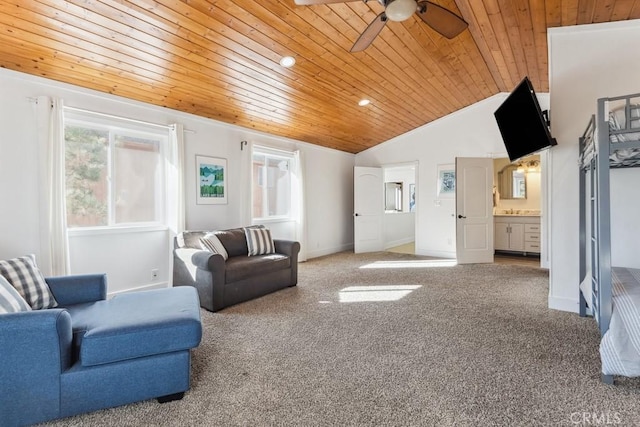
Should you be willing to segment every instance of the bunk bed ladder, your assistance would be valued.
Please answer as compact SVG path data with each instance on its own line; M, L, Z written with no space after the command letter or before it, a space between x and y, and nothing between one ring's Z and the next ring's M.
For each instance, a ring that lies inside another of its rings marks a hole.
M597 148L595 182L596 188L594 208L597 212L596 216L591 218L596 228L592 230L597 238L597 251L592 253L592 257L597 262L598 300L598 323L602 337L608 329L612 311L611 296L611 249L610 210L610 161L609 157L611 146L608 126L601 125L596 128L598 133ZM598 123L608 123L607 99L598 99L597 116Z
M590 274L591 280L592 297L591 306L593 315L600 327L601 322L600 315L600 268L598 260L599 248L599 241L597 229L598 209L597 196L598 168L595 156L590 163L589 198L588 207L591 220L590 223L590 266L591 270Z
M579 249L579 280L582 280L586 274L586 216L586 177L587 169L583 162L582 155L580 159L579 176ZM592 304L592 301L587 302L582 292L579 289L579 315L584 318L587 314L587 304ZM579 137L579 152L583 154L587 139L586 136ZM585 135L589 132L589 127L588 127Z
M598 305L595 309L598 314L598 326L602 337L608 330L612 312L611 232L610 225L611 214L610 205L610 155L611 145L608 125L602 125L609 122L607 100L600 98L597 103L597 123L601 123L597 128L597 144L595 161L595 173L593 173L595 186L595 194L592 209L596 212L596 216L592 216L592 235L596 236L595 245L595 252L592 248L592 264L596 265L597 291L597 301ZM607 384L613 384L613 376L601 374L602 381Z

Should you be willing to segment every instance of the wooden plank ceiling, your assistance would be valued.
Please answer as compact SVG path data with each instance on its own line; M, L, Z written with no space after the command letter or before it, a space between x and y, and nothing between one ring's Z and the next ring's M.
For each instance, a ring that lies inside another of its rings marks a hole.
M404 22L389 22L369 48L357 54L348 51L365 27L384 9L376 0L297 7L292 0L1 0L0 5L0 66L214 119L355 154L495 94L511 91L526 74L538 92L548 92L547 28L552 27L640 18L640 0L434 0L465 18L470 27L452 41L442 37L414 15ZM283 55L295 56L296 65L288 69L278 65ZM372 101L366 108L357 105L363 97Z

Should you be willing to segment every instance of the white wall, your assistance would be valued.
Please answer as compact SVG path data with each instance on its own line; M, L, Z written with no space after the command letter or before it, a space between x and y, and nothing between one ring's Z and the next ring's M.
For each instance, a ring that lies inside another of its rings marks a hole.
M579 235L578 224L578 172L577 168L578 138L583 134L591 115L596 113L596 102L598 98L640 93L640 57L637 53L637 41L640 37L640 20L548 29L552 134L559 144L550 151L551 230L551 251L549 307L570 311L578 311L578 264ZM635 232L640 211L640 200L637 196L640 185L640 173L633 170L612 172L612 264L625 264L629 267L640 267L640 240ZM617 207L624 203L624 208Z
M437 200L437 165L442 164L455 164L455 157L506 157L506 151L493 114L509 94L503 93L489 98L356 155L356 166L370 166L417 161L419 165L418 169L417 198L417 215L416 254L455 258L456 254L455 241L455 198ZM548 104L548 96L544 94L537 94L542 109L546 109Z
M38 155L35 124L35 105L28 99L43 95L62 97L66 105L161 124L182 123L188 131L185 136L186 225L188 229L211 229L244 226L247 220L241 213L246 205L243 188L247 179L241 167L240 141L246 140L280 148L301 150L306 168L307 251L311 257L353 248L353 177L354 155L301 142L273 136L187 114L4 69L0 69L0 197L3 202L3 212L0 218L0 259L33 253L39 256L41 244L38 213L41 208L38 190ZM72 273L105 272L109 275L109 293L149 286L167 286L170 245L165 231L149 230L146 234L114 233L90 236L82 234L72 236ZM228 167L228 205L195 205L196 183L195 154L226 158ZM289 232L292 227L273 225L275 237ZM156 267L160 277L152 281L151 272Z

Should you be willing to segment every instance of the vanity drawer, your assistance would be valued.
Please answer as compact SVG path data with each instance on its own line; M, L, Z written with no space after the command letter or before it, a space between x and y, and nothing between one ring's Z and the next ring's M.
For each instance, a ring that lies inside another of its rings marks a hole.
M525 232L524 238L525 242L534 242L538 243L540 240L540 235L539 233Z
M540 231L540 225L538 224L525 224L525 230L524 228L525 233L539 233Z
M538 242L534 242L526 241L524 247L524 252L540 253L540 243Z

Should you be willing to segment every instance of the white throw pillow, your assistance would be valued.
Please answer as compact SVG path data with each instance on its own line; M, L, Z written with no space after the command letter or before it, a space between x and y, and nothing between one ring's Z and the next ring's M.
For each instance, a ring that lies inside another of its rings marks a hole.
M246 227L244 229L247 242L249 256L261 255L275 253L275 245L271 236L270 231L268 228Z
M0 274L11 284L33 309L43 309L56 307L58 304L38 267L37 267L34 254L12 259L0 261Z
M28 303L24 300L13 286L2 276L0 276L0 314L5 313L13 313L25 311L31 311L31 308Z
M208 233L203 237L199 239L201 243L205 249L210 251L210 252L222 255L225 260L229 259L228 258L228 254L224 246L217 236L213 233Z

